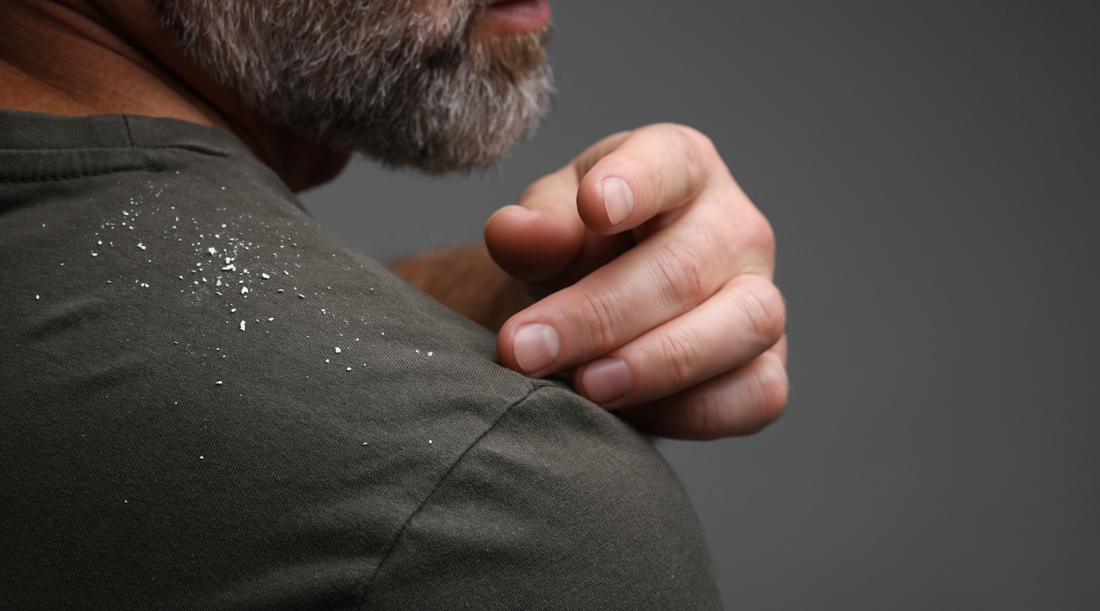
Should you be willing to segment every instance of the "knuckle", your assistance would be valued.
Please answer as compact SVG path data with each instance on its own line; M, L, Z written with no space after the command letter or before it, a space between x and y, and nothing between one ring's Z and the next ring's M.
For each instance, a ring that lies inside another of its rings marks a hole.
M786 371L777 360L764 358L736 385L740 388L733 392L703 393L698 399L698 411L693 425L702 437L710 439L733 435L748 435L760 431L779 417L787 404L789 387Z
M679 166L678 170L687 176L687 183L691 192L697 189L703 183L704 161L712 151L717 154L713 144L707 137L693 129L678 125L670 124L661 124L656 126L656 134L672 153L675 163Z
M693 128L685 126L677 126L680 132L691 144L694 148L705 156L718 156L717 148L711 139L701 132Z
M749 276L744 280L739 293L739 304L751 341L758 346L765 347L773 345L784 333L786 318L786 308L781 295L776 287L769 282L756 276Z
M581 327L586 338L594 345L606 348L618 345L618 331L621 327L622 315L620 309L615 307L615 301L612 296L603 291L592 294L585 294L580 301L578 311L580 315Z
M729 407L726 397L721 393L702 393L697 400L697 408L694 413L694 422L689 423L697 438L705 440L716 439L729 434L728 429L734 428L725 423L730 419L726 413Z
M774 258L776 244L776 240L774 230L771 225L761 213L757 212L754 217L747 225L746 232L750 243L750 247L754 247L758 250L767 254L770 258Z
M767 359L765 366L760 368L751 378L750 391L754 403L757 407L758 418L763 425L772 422L781 414L787 403L789 395L789 380L785 369L777 359Z
M773 228L761 212L749 203L742 205L736 202L732 202L721 209L726 213L721 216L721 227L737 245L737 259L744 270L770 277L774 269L776 238Z
M674 304L697 303L706 297L706 277L707 259L698 243L677 237L670 239L662 244L654 261L657 272L667 299Z
M673 134L687 146L701 152L717 151L711 139L701 132L694 128L680 124L664 123L656 126L668 133Z
M657 348L657 356L660 360L657 371L663 371L669 386L679 389L689 385L697 369L698 357L698 346L682 333L673 330L661 336Z

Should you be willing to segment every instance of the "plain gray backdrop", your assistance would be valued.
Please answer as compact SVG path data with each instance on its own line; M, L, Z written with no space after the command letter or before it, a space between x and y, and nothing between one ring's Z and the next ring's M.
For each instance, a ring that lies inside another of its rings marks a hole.
M488 173L442 180L384 171L368 160L355 160L338 180L301 198L322 225L383 261L419 249L477 239L490 212L513 201L523 188L608 134L654 122L674 121L698 128L712 138L740 184L772 223L778 238L777 283L788 301L791 395L785 416L757 436L711 442L660 442L659 447L681 476L697 508L714 555L726 606L739 609L1100 609L1100 302L1100 4L1093 2L946 1L878 2L751 1L607 2L551 0L557 30L550 48L558 94L536 137Z

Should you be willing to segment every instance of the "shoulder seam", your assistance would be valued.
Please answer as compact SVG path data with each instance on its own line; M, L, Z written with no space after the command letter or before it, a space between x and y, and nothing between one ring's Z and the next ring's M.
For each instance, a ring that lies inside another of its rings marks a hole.
M399 541L409 525L431 499L442 484L447 480L458 465L472 449L479 445L482 439L491 432L514 407L526 401L538 392L550 386L531 384L531 390L525 395L507 406L497 417L474 441L470 443L439 478L432 488L420 503L408 516L391 540L388 546L371 575L364 582L356 604L356 609L362 609L374 580L396 547Z

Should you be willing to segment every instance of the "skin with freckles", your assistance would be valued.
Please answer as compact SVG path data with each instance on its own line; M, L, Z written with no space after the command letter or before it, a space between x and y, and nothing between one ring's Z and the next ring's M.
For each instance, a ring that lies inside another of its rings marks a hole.
M460 171L491 164L534 127L547 106L551 78L543 50L550 32L545 0L518 0L497 5L488 0L290 0L276 5L265 0L6 0L0 12L0 107L73 116L118 113L177 118L232 131L293 189L300 190L333 178L356 149L395 166L414 166L433 173ZM398 272L451 307L498 331L498 354L503 365L534 377L570 369L575 390L625 417L649 434L702 439L755 432L776 418L787 401L785 306L773 282L774 238L770 226L737 185L709 139L684 126L656 125L607 137L564 168L537 181L487 222L484 245L415 257L396 267Z

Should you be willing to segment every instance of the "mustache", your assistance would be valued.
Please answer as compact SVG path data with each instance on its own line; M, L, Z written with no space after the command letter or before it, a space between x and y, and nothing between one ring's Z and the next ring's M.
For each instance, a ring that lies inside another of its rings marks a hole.
M470 12L463 27L459 28L462 30L461 35L461 40L469 40L473 33L473 29L478 25L484 16L485 12L493 5L508 1L510 0L472 0Z

